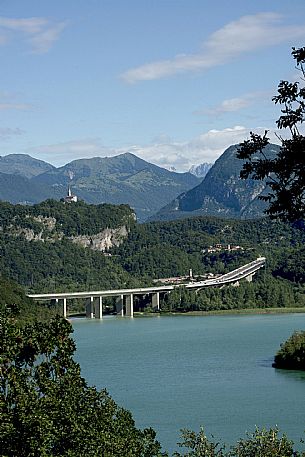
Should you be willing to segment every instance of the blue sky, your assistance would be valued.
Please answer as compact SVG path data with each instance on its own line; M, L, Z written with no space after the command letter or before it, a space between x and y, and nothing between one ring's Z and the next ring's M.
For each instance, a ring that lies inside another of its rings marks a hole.
M212 162L230 145L247 138L249 131L275 130L275 122L280 112L271 100L281 79L294 79L297 73L290 54L292 46L305 46L305 0L258 0L254 2L241 0L48 0L0 0L0 51L1 55L0 92L0 156L12 153L26 153L59 166L78 158L113 155L129 151L160 166L174 167L179 171L185 171L193 164Z

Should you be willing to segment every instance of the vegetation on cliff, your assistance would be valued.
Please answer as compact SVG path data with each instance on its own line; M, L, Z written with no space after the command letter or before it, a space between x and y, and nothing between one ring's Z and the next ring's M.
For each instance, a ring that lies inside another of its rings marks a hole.
M12 229L27 229L32 230L37 234L42 232L43 238L61 235L69 236L84 235L93 235L98 233L107 228L117 228L125 225L128 229L135 224L134 212L126 205L118 205L116 206L108 204L90 205L80 201L76 203L70 204L53 200L47 200L34 206L19 205L15 205L5 202L0 202L0 224L1 230L5 233L12 233Z

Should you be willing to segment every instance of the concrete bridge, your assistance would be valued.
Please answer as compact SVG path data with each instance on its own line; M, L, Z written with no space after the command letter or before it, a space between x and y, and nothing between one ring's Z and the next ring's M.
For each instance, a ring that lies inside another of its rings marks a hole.
M119 315L124 315L124 308L126 316L133 317L134 311L134 296L151 296L152 309L160 310L160 294L170 293L174 288L181 287L188 289L195 289L199 290L206 287L222 287L223 285L230 284L238 285L240 280L245 278L246 280L251 281L254 274L261 268L265 266L266 257L259 257L254 261L216 278L186 284L176 285L160 286L145 288L122 289L97 291L62 293L40 294L30 294L29 297L37 301L50 301L54 300L62 303L63 311L63 316L67 318L67 301L73 299L85 299L86 303L86 317L93 318L102 319L103 313L103 298L108 297L117 297L116 304L116 310Z
M254 261L247 264L232 271L216 278L210 279L204 281L194 282L185 286L188 289L200 289L205 287L209 287L216 286L220 287L227 284L233 284L238 285L238 283L241 279L245 279L250 282L252 279L254 274L261 268L265 266L266 258L264 257L259 257Z
M164 286L160 287L139 288L127 289L108 290L98 291L79 292L63 293L39 294L30 294L29 297L37 301L52 301L61 302L63 307L63 316L67 318L67 301L73 299L86 299L86 317L93 318L95 315L95 318L101 319L103 314L103 298L108 297L117 297L116 304L116 310L119 315L124 315L124 307L126 316L133 317L134 301L134 296L136 295L143 296L150 295L151 297L152 308L159 310L160 308L160 294L168 293L174 289L174 286Z

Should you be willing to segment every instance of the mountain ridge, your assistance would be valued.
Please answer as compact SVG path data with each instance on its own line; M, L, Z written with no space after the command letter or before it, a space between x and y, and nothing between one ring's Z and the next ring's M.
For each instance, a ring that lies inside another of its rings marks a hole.
M189 172L183 173L176 173L150 163L128 152L112 157L100 157L77 159L57 168L51 165L27 155L10 155L8 161L13 162L14 157L18 165L7 168L6 178L2 176L3 181L6 181L5 192L0 193L0 198L15 203L24 203L33 204L49 198L61 199L66 195L68 184L72 187L74 193L81 199L89 203L97 204L101 203L122 204L128 204L135 210L140 221L144 221L182 192L190 189L201 181ZM32 161L34 170L27 170L26 174L32 177L21 176L16 185L17 179L16 169L20 173L20 161L23 157L27 163ZM43 172L37 174L38 163L42 168ZM1 172L1 159L0 161L0 174ZM9 177L14 175L14 180ZM19 192L19 188L24 190Z
M152 220L168 220L201 215L207 215L234 218L247 218L262 217L266 208L266 204L257 197L266 193L266 181L250 180L242 180L239 175L242 167L242 161L236 158L236 152L239 145L230 145L216 161L207 173L200 184L188 191L182 193L153 216ZM279 145L271 144L265 148L266 154L274 155L279 151Z
M0 172L2 173L19 175L27 178L31 178L51 169L55 167L47 162L39 159L34 158L27 154L9 154L5 156L0 156Z

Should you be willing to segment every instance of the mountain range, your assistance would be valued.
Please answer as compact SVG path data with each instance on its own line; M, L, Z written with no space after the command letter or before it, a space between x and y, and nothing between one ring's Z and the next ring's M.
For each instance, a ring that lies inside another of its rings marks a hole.
M267 191L266 182L251 179L243 180L239 176L242 165L242 161L236 158L237 145L232 145L219 157L203 179L201 183L190 190L182 193L170 203L160 210L151 220L168 220L201 215L210 215L222 217L248 219L262 216L267 205L257 197L264 195ZM274 156L279 150L279 145L271 144L264 149L267 156Z
M139 221L144 221L150 217L179 194L192 188L199 183L200 179L190 173L175 173L147 162L130 153L126 153L113 157L99 157L75 160L62 167L57 168L47 163L24 154L11 154L0 158L0 199L14 203L33 204L49 198L59 199L66 196L68 184L76 195L88 203L96 204L100 203L129 204L135 211Z
M95 204L101 203L128 204L132 207L141 223L147 220L168 220L200 215L209 215L233 218L252 218L262 216L267 205L257 197L267 192L265 181L243 180L239 177L242 161L236 158L237 145L231 145L213 164L204 164L191 168L189 173L177 173L154 165L130 153L126 153L111 157L98 157L75 160L61 167L57 168L47 163L24 154L13 154L0 158L0 199L14 203L33 204L49 198L58 199L65 197L69 186L78 197L88 203ZM272 156L280 150L278 145L270 144L265 148L265 153Z

